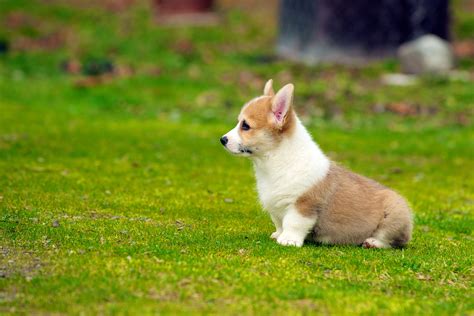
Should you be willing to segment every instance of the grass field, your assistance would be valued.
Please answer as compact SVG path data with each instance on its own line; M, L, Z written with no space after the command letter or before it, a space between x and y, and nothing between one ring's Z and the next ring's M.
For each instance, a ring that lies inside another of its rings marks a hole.
M123 9L83 1L49 1L3 0L0 4L1 38L9 40L11 51L0 56L0 314L155 314L383 314L466 315L474 313L473 285L474 137L472 119L474 104L474 64L470 58L460 59L458 66L463 75L452 78L423 78L413 87L397 87L382 85L380 75L398 70L397 62L390 60L358 68L324 65L311 68L269 58L273 48L275 26L259 16L236 10L224 11L220 27L165 29L154 24L146 1ZM278 246L269 236L273 231L271 221L258 205L251 163L226 154L218 138L233 126L241 104L260 93L267 78L273 78L276 86L292 81L296 87L295 106L314 137L330 157L403 193L413 206L416 224L413 241L403 250L368 250L357 247L308 244L299 249ZM106 59L114 63L115 74L96 79L61 69L65 61L87 62ZM474 36L474 17L461 10L455 27L461 39Z

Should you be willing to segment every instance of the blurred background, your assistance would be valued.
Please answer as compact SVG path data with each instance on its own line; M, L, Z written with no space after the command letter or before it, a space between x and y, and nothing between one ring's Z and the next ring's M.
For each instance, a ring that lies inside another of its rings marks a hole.
M329 1L133 0L2 0L0 4L0 79L1 99L19 102L93 115L120 115L158 117L174 120L188 119L203 122L233 119L238 109L246 100L260 93L265 81L272 77L277 88L288 82L295 82L297 109L308 123L333 121L337 124L365 124L370 117L383 118L386 112L408 119L425 120L436 123L469 124L474 97L473 87L474 65L474 2L469 0L401 1Z

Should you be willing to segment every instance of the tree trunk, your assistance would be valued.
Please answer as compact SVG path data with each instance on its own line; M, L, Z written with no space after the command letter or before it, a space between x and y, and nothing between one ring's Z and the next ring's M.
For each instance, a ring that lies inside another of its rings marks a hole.
M449 25L448 0L355 0L351 1L343 0L280 0L279 36L277 46L278 54L287 58L312 64L325 61L348 63L358 63L395 55L397 47L401 44L425 34L431 33L445 39L449 39Z

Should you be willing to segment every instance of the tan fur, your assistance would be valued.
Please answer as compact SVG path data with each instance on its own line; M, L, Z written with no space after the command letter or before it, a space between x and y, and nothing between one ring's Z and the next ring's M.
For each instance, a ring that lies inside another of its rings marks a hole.
M276 146L275 142L280 141L282 137L289 134L294 130L296 122L296 115L291 107L284 119L284 123L280 129L275 125L271 108L273 96L262 96L251 101L243 107L238 119L241 123L244 119L251 128L247 131L239 130L239 135L241 136L244 145L250 145L254 146L260 143L260 146Z
M273 96L275 93L273 89L273 80L271 79L269 79L265 85L264 88L264 95L271 96Z
M251 101L244 106L239 116L239 121L246 120L253 129L258 129L262 128L267 127L268 123L268 116L271 110L271 104L272 96L262 96Z
M362 244L368 237L374 237L393 247L400 247L406 244L411 238L412 224L411 211L404 198L395 192L372 180L351 172L331 162L330 170L326 177L298 199L297 208L302 215L309 217L317 216L317 223L314 229L314 239L321 242L335 244Z

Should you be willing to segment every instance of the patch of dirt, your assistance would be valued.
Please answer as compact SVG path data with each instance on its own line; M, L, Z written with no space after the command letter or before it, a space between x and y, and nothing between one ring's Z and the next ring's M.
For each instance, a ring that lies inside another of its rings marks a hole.
M150 288L146 296L150 299L160 301L175 301L179 299L179 294L176 292L170 291L158 290L155 288Z
M18 289L14 286L8 288L0 290L0 302L4 304L5 303L12 302L19 296ZM15 307L8 306L8 304L5 305L7 306L0 306L0 314L6 313L5 314L11 313L13 314L17 311Z
M30 251L20 250L3 246L0 246L0 278L8 278L14 275L18 274L24 277L28 280L31 280L38 272L42 268L42 263L40 259L35 255L34 251Z
M131 76L135 74L135 70L131 66L123 65L115 65L109 70L102 71L91 73L81 77L75 81L75 86L79 88L88 88L109 83L118 78L126 78ZM60 66L67 72L74 75L78 73L79 70L84 72L84 67L79 63L75 64L71 64L67 62Z
M177 54L187 56L191 55L194 53L195 49L194 43L191 41L186 39L182 39L177 41L171 45L171 49Z
M39 22L38 19L37 19L32 16L21 11L13 11L6 15L6 16L3 23L8 29L13 30L17 30L21 28L28 27L37 27Z
M316 311L320 312L322 311L322 307L317 304L314 300L308 299L299 299L301 300L296 300L290 301L290 303L293 307L297 307L298 309L302 309L306 311L311 311L316 312Z
M107 10L111 12L118 12L127 11L131 6L135 4L135 0L104 0L102 1L94 1L94 3L100 4Z
M81 71L82 66L80 61L76 59L70 59L61 63L61 69L66 72L70 74L79 74Z
M9 13L1 23L6 29L10 30L12 34L10 48L17 51L44 50L53 50L63 47L70 38L72 33L63 25L59 25L48 20L44 20L21 11L17 10Z
M67 32L63 31L58 31L52 33L35 38L28 37L22 36L15 37L11 45L13 50L20 51L43 50L51 51L65 46L68 38Z
M464 41L458 41L453 43L453 49L456 56L460 58L465 58L474 57L474 40L466 40Z
M115 13L126 12L132 5L136 4L136 0L103 0L99 1L93 0L43 0L42 2L46 5L56 4L63 5L71 6L75 7L79 9L100 9Z
M162 288L158 289L154 287L150 288L145 295L150 299L160 301L170 302L174 302L180 300L184 296L188 302L190 302L195 306L201 305L203 301L203 297L201 293L200 294L198 288L202 281L203 280L193 280L189 278L185 278L178 281L179 292L171 288Z
M416 273L416 277L418 280L425 281L431 281L432 279L432 277L430 275L421 273Z
M455 119L456 123L461 126L469 126L471 123L471 116L468 114L464 112L458 112L457 114L456 112Z
M382 104L376 104L372 107L372 111L375 113L391 112L400 116L408 117L425 116L431 116L437 114L439 109L435 106L428 106L416 104L413 104L405 102L392 102L394 103Z

